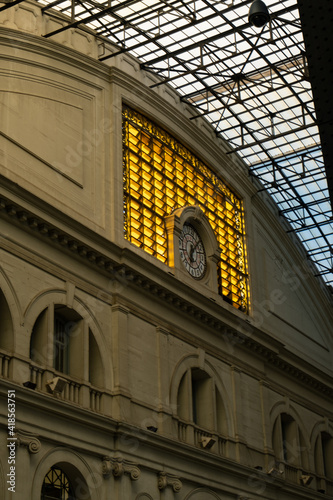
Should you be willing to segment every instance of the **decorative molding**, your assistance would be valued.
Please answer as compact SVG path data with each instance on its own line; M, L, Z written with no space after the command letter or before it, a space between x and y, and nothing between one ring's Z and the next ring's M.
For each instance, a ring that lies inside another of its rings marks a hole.
M160 284L125 265L121 265L103 254L90 247L83 242L53 225L4 196L0 196L0 217L11 219L17 224L22 225L25 230L49 239L51 246L57 244L65 250L74 254L78 258L84 260L86 264L91 265L103 272L111 278L140 288L146 292L152 294L155 300L159 299L187 314L192 318L219 333L227 342L233 345L240 344L264 358L269 363L315 390L330 398L333 398L333 388L325 384L279 357L278 352L269 348L250 337L225 324L220 320L172 292ZM254 329L248 321L249 325L249 336Z
M159 490L163 490L168 486L172 487L173 491L176 493L180 491L182 487L182 483L178 477L174 475L163 472L159 472L158 475L158 486Z
M109 478L111 474L112 470L112 462L110 458L111 457L104 457L102 463L102 474L104 478Z
M26 446L28 449L29 453L34 454L38 453L40 451L41 447L41 443L38 438L39 436L36 434L25 431L18 429L17 429L16 433L17 441L20 446Z
M129 475L132 481L134 481L139 479L141 472L139 467L135 463L127 461L121 458L104 457L102 463L102 474L104 478L109 478L112 473L115 478L121 478L125 474Z

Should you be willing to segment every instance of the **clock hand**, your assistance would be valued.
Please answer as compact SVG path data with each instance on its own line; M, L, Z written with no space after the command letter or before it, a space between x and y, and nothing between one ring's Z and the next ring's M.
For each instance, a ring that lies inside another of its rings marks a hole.
M194 258L193 260L193 255L196 250L197 247L200 243L200 239L193 247L192 245L190 256L191 261L194 262L195 260Z
M191 249L189 253L190 261L193 262L194 262L193 256L195 249L196 248L192 245L194 244L191 244Z

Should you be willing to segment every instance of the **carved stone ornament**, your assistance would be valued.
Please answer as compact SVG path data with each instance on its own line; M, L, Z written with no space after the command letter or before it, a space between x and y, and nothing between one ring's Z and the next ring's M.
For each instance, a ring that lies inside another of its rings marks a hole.
M112 470L112 462L110 458L111 457L104 457L102 463L102 474L104 478L109 478L111 474Z
M178 477L171 474L168 474L164 472L159 472L158 475L158 489L163 490L168 486L172 487L173 491L176 493L180 491L182 487L182 484Z
M16 432L17 441L20 446L26 446L28 449L29 453L35 454L39 452L41 448L41 444L38 438L38 435L27 431L19 430L19 428Z
M102 463L102 471L103 477L107 478L113 473L114 478L119 478L123 476L123 474L128 474L132 480L138 480L140 476L141 471L137 465L131 462L125 460L121 458L104 457Z

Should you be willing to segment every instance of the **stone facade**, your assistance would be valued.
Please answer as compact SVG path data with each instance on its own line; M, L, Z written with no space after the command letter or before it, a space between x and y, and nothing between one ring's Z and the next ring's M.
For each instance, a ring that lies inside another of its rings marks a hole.
M247 174L245 167L203 120L191 121L192 112L166 85L150 89L157 77L141 72L137 60L122 54L104 64L98 61L99 52L112 52L113 46L95 38L91 31L69 30L49 39L41 37L61 22L41 14L41 5L28 1L0 13L1 74L0 93L0 370L1 404L0 496L5 500L12 498L8 441L8 396L15 394L15 491L16 500L40 499L45 476L55 466L69 478L74 499L199 500L319 499L333 496L332 300L322 283L316 278L298 241L291 237L273 202ZM248 315L234 308L219 296L212 276L204 286L189 276L179 259L165 265L124 239L123 206L122 103L137 109L169 131L216 171L244 200L250 299ZM55 340L55 321L64 326ZM66 360L58 354L67 351Z

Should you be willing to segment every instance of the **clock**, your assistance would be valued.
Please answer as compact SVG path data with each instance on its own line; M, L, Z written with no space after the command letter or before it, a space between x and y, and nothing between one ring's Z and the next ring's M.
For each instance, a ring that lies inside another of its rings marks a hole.
M201 237L193 226L187 223L185 223L179 237L179 245L180 257L183 264L188 273L195 279L201 279L204 275L206 271L207 263L205 251Z

